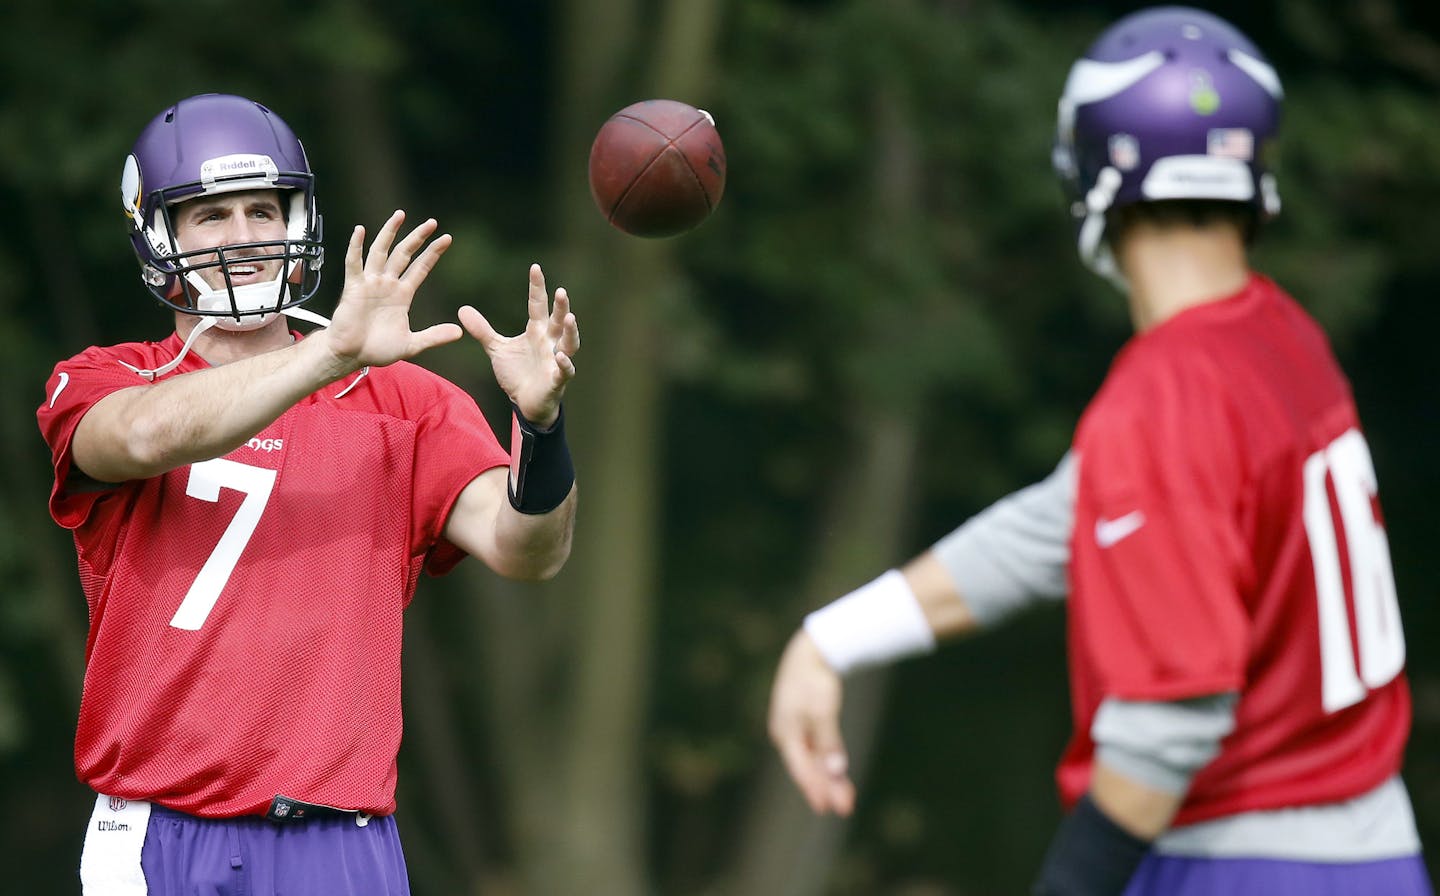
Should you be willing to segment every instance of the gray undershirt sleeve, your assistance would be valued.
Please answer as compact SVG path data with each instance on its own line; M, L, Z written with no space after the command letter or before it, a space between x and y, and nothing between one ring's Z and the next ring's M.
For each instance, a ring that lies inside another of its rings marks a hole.
M1177 701L1131 701L1109 698L1103 701L1091 726L1091 736L1095 743L1097 760L1126 777L1157 790L1175 795L1183 794L1198 771L1218 754L1223 738L1233 731L1237 693L1227 693Z
M1068 451L1049 477L997 501L935 544L933 551L952 578L977 623L984 628L995 623L1041 600L1061 601L1066 595L1070 537L1073 524L1076 472L1073 456Z

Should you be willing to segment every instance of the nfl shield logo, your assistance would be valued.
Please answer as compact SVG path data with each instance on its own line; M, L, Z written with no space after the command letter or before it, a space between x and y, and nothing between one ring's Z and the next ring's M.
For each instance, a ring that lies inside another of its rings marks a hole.
M1136 168L1140 162L1140 149L1137 138L1127 133L1117 133L1110 136L1108 143L1108 149L1111 164L1117 169L1123 172L1130 171Z
M127 800L119 797L111 796L108 800L108 805L111 811L118 812L124 810L128 804Z

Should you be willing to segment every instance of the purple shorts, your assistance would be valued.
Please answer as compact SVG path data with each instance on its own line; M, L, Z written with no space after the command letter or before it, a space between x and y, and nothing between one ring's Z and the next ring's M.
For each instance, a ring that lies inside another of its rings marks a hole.
M1432 888L1423 860L1417 856L1367 862L1335 863L1288 861L1264 859L1196 858L1151 854L1144 859L1125 891L1124 896L1276 896L1368 896L1375 893L1390 896L1432 896Z
M80 870L87 894L144 893L148 896L279 896L409 896L410 889L395 818L345 815L278 824L258 816L229 819L202 819L152 804L123 804L119 813L100 805L92 821Z

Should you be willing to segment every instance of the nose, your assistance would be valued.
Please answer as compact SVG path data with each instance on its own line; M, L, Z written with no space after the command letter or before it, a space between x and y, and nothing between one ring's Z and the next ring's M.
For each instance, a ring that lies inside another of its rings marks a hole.
M233 244L253 242L257 239L255 233L255 225L248 215L237 213L229 217L227 231L227 244Z

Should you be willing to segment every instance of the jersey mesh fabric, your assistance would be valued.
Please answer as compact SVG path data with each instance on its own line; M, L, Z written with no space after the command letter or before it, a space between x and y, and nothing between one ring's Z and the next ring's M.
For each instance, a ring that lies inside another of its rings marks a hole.
M145 369L174 356L181 346L173 335L169 340L92 349L58 365L37 417L53 453L56 481L50 504L55 520L73 531L90 620L85 681L76 740L76 773L97 792L157 802L205 818L264 813L275 794L383 815L393 811L400 716L401 617L423 569L441 575L465 556L442 537L443 522L459 492L479 473L509 461L472 398L439 377L404 362L353 376L301 401L252 440L221 459L178 468L156 478L97 489L72 482L71 438L83 413L105 394L144 382L119 361ZM193 631L171 624L182 604L193 606L213 595L213 609L197 612ZM172 376L207 366L192 354Z
M1315 574L1303 514L1305 460L1359 425L1351 391L1319 327L1270 280L1256 275L1235 297L1189 309L1133 339L1121 352L1077 430L1074 447L1079 465L1072 557L1069 639L1075 733L1057 772L1062 796L1069 805L1088 789L1094 753L1090 731L1098 705L1107 696L1130 700L1174 700L1228 691L1240 692L1235 730L1223 743L1219 756L1195 776L1175 823L1179 825L1239 812L1337 801L1365 792L1397 772L1410 726L1410 701L1404 673L1371 688L1362 701L1332 713L1324 710Z

